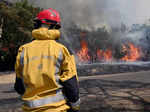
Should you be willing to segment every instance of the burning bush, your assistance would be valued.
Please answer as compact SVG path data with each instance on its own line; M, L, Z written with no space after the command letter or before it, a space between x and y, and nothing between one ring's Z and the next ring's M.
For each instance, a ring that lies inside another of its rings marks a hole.
M73 25L71 28L68 28L66 33L67 37L72 37L71 39L69 38L70 41L68 42L73 43L73 45L69 44L75 52L78 59L79 59L78 63L86 63L101 62L120 61L122 62L127 61L142 61L146 60L148 61L150 56L149 55L150 47L149 42L150 44L150 40L148 37L150 36L148 32L150 32L150 26L136 25L138 26L134 27L128 28L124 26L120 28L112 28L111 32L105 29L105 27L103 27L93 30L87 30L83 29L78 26ZM71 36L74 35L76 36Z

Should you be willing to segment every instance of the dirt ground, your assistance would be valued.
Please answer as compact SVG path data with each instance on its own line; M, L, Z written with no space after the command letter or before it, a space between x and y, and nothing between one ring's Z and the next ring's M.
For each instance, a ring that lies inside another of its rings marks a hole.
M80 80L80 97L82 102L81 104L81 108L80 112L150 112L150 83L146 82L142 82L126 80L127 81L121 80L123 81L109 80L105 80L105 78L98 78L98 76L94 77L96 78L79 78ZM20 108L21 104L20 98L17 94L13 89L13 85L15 80L15 74L12 72L8 72L6 73L0 73L0 112L22 112Z

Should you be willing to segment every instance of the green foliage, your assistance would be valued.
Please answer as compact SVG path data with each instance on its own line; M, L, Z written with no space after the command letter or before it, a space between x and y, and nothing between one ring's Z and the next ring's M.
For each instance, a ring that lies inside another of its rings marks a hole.
M28 1L29 0L22 0L22 1L14 3L15 4L8 4L1 2L0 3L0 22L2 25L2 36L0 39L0 64L7 66L7 68L14 68L14 64L16 56L19 46L31 41L32 39L31 32L33 28L33 20L38 12L42 9L38 8L36 8L29 4Z

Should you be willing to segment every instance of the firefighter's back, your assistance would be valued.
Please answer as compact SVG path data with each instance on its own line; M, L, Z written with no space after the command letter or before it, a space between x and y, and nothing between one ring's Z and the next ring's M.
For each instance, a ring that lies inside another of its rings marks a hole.
M68 106L64 104L66 103L66 102L63 95L61 90L61 86L59 83L59 78L61 61L63 60L63 56L62 52L63 46L55 41L56 40L35 40L30 43L23 46L23 53L24 57L23 61L24 63L23 74L24 82L26 90L23 96L23 99L25 104L24 109L27 111L39 110L39 112L42 112L41 108L42 109L43 107L43 110L46 109L46 111L54 109L51 107L55 107L55 111L56 112L62 109L62 110L67 109L68 109ZM57 108L57 111L56 111L56 107L59 107L61 108Z

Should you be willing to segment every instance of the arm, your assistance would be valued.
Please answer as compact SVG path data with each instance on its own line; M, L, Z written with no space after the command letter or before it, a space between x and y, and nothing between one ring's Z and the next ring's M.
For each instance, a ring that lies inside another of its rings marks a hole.
M64 56L63 55L64 59L62 63L61 70L62 73L60 77L60 81L63 86L65 95L66 95L68 102L72 110L76 111L79 110L80 103L79 92L79 85L77 73L76 69L75 60L73 55L70 55L70 54L67 49L66 50L65 48L63 52Z
M24 57L24 52L23 48L19 48L18 54L16 60L15 68L16 76L16 80L14 86L14 88L18 94L23 95L25 91L25 87L24 86L22 73L23 71L23 63L24 59L23 61Z

